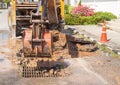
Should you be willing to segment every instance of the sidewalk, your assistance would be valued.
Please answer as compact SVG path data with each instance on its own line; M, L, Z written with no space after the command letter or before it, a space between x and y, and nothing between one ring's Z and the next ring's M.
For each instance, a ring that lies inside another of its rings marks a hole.
M68 28L70 28L74 30L75 30L81 34L84 34L84 36L88 37L92 40L94 40L98 42L99 43L100 43L100 39L102 31L102 26L94 25L86 25L88 26L84 25L86 26L82 25L78 25L80 26L68 26ZM105 43L110 49L116 52L118 52L116 53L120 55L120 33L113 30L107 30L107 36L108 40L111 40L109 42Z
M120 33L120 19L114 19L116 20L107 21L107 22L106 26L110 28L110 29Z

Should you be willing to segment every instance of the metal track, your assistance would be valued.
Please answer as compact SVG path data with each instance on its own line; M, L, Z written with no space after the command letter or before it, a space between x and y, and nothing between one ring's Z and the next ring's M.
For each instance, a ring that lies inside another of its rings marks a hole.
M22 77L28 78L33 77L31 78L36 77L34 78L39 77L63 77L65 73L64 74L63 70L60 69L58 70L59 69L55 70L55 68L53 72L50 72L51 69L45 68L29 67L23 67L22 72ZM62 74L61 72L62 70Z
M50 60L43 60L36 58L38 59L35 58L31 60L29 59L28 59L24 61L22 59L22 62L19 68L19 72L20 76L27 78L34 77L62 77L68 75L68 68L67 70L68 65L65 63L63 59L53 60L48 61Z

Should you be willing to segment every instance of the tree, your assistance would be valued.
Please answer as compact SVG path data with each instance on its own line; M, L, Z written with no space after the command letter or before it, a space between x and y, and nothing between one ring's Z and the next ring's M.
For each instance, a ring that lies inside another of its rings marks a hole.
M0 0L0 2L3 2L3 0Z
M0 0L0 2L10 3L12 1L10 0Z
M12 1L10 0L3 0L4 2L9 3Z

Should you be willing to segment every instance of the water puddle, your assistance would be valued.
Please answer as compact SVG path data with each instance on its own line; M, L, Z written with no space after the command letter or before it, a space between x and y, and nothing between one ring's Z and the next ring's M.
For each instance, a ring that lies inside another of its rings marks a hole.
M0 73L3 72L8 71L12 69L11 62L4 56L6 55L0 54Z
M2 56L0 56L0 63L4 61L4 57Z

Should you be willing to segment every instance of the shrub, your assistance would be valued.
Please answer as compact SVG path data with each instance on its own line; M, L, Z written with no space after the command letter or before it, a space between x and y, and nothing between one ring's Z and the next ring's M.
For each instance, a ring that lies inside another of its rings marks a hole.
M96 14L95 12L93 16L77 16L77 17L70 14L65 14L65 23L68 25L84 25L95 24L103 22L104 20L109 21L112 19L116 19L117 17L111 13L109 12L96 12Z
M80 0L78 5L80 6L82 3L82 1Z
M80 5L78 7L74 7L71 12L71 14L74 16L78 16L76 17L81 16L93 16L94 15L94 11L92 10L95 10L86 6Z
M10 0L0 0L0 2L10 3L12 1Z
M109 12L96 12L94 15L94 17L99 17L97 16L102 17L100 18L107 20L105 21L110 21L111 19L118 18L116 16Z
M71 8L72 8L70 4L66 5L65 6L65 14L69 14L71 10Z

